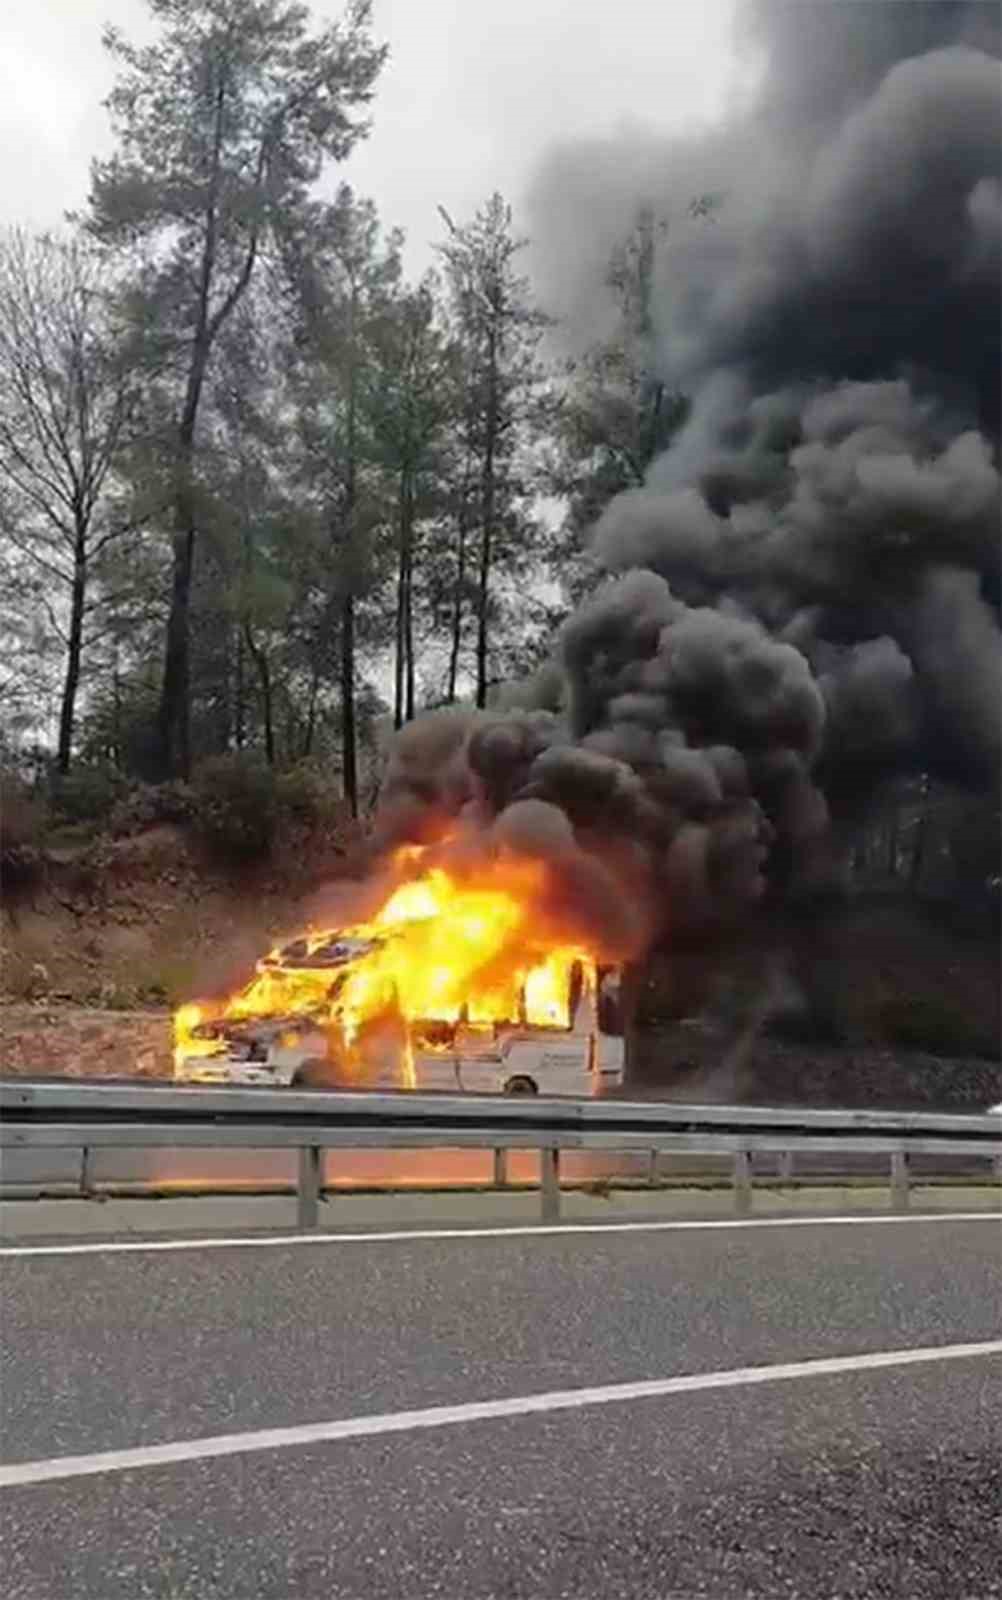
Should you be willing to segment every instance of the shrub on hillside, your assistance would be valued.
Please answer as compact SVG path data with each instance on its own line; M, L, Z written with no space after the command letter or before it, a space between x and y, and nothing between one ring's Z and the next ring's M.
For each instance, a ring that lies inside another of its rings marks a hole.
M123 795L127 787L127 781L118 770L106 764L95 763L74 766L66 773L53 777L51 788L53 810L57 819L71 824L102 823L109 819L116 803Z
M327 830L341 823L344 817L344 804L335 791L328 775L319 767L308 762L302 762L276 778L276 801L280 822L283 826L290 823L312 831Z
M197 797L192 787L180 780L175 780L156 785L139 784L134 786L116 803L110 818L110 830L116 836L128 836L162 824L182 825L192 820L197 808Z
M265 859L270 853L276 830L278 808L275 774L257 759L237 752L210 758L201 764L194 777L194 824L210 854L224 864L247 864Z
M14 774L0 772L0 881L6 890L26 889L41 879L44 868L43 843L46 819L44 807L28 785Z

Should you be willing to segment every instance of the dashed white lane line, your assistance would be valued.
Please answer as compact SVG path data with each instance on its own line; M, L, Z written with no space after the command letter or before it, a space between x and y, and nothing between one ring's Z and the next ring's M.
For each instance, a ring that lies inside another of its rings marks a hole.
M633 1233L653 1233L722 1230L753 1230L796 1227L906 1225L960 1222L992 1222L997 1228L1002 1220L1002 1212L983 1210L971 1212L949 1212L897 1214L777 1217L595 1223L540 1224L482 1227L463 1227L344 1232L317 1232L259 1236L194 1237L148 1240L114 1240L69 1244L10 1246L0 1248L0 1257L20 1258L227 1249L270 1248L494 1238L514 1238Z
M664 1398L674 1395L996 1355L1002 1355L1002 1340L986 1342L868 1353L569 1390L553 1391L494 1400L362 1416L318 1423L226 1434L157 1445L15 1463L0 1467L0 1488L9 1488L291 1448L595 1406Z

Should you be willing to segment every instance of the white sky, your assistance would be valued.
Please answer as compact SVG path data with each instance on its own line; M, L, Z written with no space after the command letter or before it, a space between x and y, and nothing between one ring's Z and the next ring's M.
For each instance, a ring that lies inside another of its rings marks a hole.
M392 46L373 109L373 134L338 173L375 199L385 222L407 229L409 266L420 271L430 260L430 243L442 233L435 206L442 204L460 221L497 187L516 206L543 152L553 140L637 123L666 128L694 125L717 116L737 79L728 41L734 0L518 0L375 0L376 34ZM148 27L144 0L0 0L0 222L44 226L59 222L64 209L84 204L90 155L108 149L107 121L101 103L112 79L100 41L101 24L111 20L136 37ZM313 0L318 18L339 11L329 0Z

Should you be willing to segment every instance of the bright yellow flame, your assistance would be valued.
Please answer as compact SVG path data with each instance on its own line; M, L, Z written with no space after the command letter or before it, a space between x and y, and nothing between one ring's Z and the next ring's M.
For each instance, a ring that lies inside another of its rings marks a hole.
M194 1030L209 1019L210 1012L200 1004L188 1003L178 1008L174 1015L174 1058L175 1072L181 1067L186 1057L207 1057L219 1052L218 1040L198 1037Z
M591 959L583 952L572 948L558 947L548 955L545 961L529 970L525 975L525 1008L527 1021L536 1026L564 1027L574 1021L569 1012L574 963L580 963L585 981L594 993L594 968Z
M212 1055L220 1042L195 1034L202 1023L278 1018L291 1025L297 1020L326 1030L334 1051L350 1074L364 1079L373 1049L392 1049L403 1087L415 1087L414 1029L421 1024L520 1025L565 1029L573 1024L575 967L593 992L595 979L593 954L581 946L556 943L539 931L538 905L544 881L539 863L495 862L477 884L458 881L441 867L432 867L396 888L370 921L340 930L308 930L284 956L278 948L262 961L251 984L219 1006L183 1005L175 1016L176 1064L186 1055ZM419 868L421 851L413 850L398 858L398 867ZM283 1042L295 1035L295 1026L283 1028Z

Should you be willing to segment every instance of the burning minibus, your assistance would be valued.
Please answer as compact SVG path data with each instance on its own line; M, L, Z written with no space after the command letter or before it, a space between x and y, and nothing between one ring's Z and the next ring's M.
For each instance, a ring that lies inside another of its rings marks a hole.
M600 965L593 951L553 931L534 911L532 869L508 866L474 882L461 882L439 865L398 886L369 920L341 929L307 930L259 960L252 981L231 997L181 1006L175 1017L175 1079L197 1083L278 1086L312 1084L361 1089L416 1089L482 1093L591 1095L620 1082L624 1068L616 968Z

